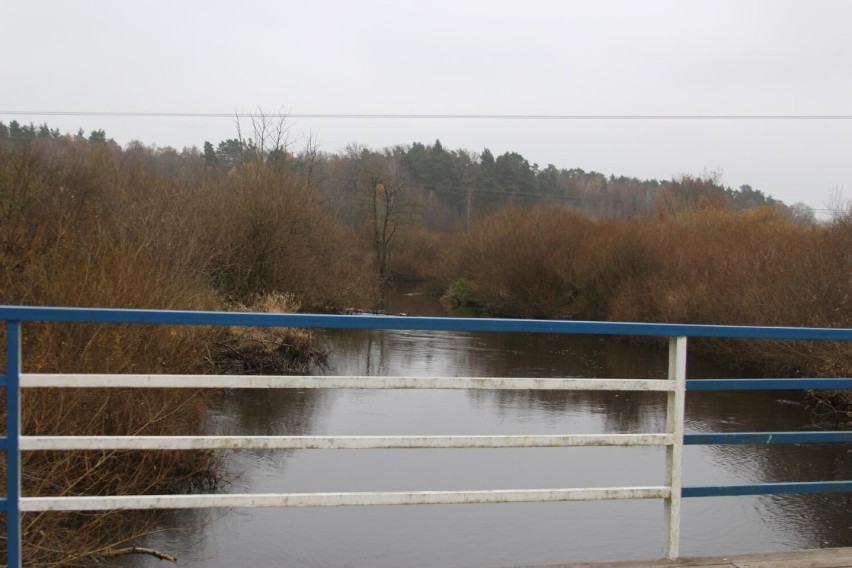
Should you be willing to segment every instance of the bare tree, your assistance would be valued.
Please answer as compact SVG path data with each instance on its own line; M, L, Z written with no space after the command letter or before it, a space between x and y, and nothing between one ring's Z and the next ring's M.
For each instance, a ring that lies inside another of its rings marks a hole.
M267 112L258 106L257 111L248 115L249 123L248 133L244 133L242 121L244 115L235 112L235 125L241 150L241 159L244 164L251 161L274 165L283 165L286 161L288 149L293 143L290 132L292 125L287 119L287 115L280 112Z
M306 138L300 157L304 170L303 172L305 177L307 189L312 189L315 182L315 166L320 155L319 151L319 147L316 136L309 132Z
M696 209L700 207L708 207L723 208L727 206L728 197L721 183L721 174L717 172L710 172L700 176L693 176L685 174L679 176L666 183L658 193L657 200L657 206L660 213L676 214Z
M813 225L817 224L817 220L814 209L802 202L798 202L788 207L791 218L797 223L805 225Z
M824 204L824 208L830 213L830 222L835 224L847 222L852 216L852 200L845 198L842 187L834 187L831 191L827 200Z
M409 194L408 187L397 159L391 152L377 153L361 148L353 147L350 152L359 152L361 176L367 183L366 198L369 210L371 238L376 258L376 269L380 294L378 309L384 309L384 297L390 286L390 267L394 243L401 230L413 221L416 209L416 203Z

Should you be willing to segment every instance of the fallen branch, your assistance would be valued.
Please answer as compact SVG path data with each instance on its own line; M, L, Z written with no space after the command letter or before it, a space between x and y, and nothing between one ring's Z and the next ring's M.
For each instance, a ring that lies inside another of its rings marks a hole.
M166 560L173 563L177 563L177 558L169 554L161 552L148 548L133 546L132 547L110 550L101 553L101 556L106 557L115 557L133 554L145 554L153 556L161 560Z

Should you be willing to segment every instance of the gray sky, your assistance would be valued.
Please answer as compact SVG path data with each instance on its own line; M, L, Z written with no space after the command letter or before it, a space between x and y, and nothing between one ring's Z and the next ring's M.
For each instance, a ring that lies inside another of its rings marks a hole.
M338 113L628 115L688 114L852 115L852 2L843 0L773 1L600 0L590 1L278 1L83 1L4 0L0 7L0 54L0 110L232 113L258 109L299 114ZM749 184L777 198L823 208L835 189L852 193L852 120L788 121L608 120L553 121L296 119L293 133L313 133L324 150L335 151L354 141L374 147L440 139L445 148L520 152L531 162L646 178L668 179L675 175L720 172L726 185ZM46 122L63 130L103 128L122 145L132 139L180 148L235 136L232 119L9 116L0 113L1 121Z

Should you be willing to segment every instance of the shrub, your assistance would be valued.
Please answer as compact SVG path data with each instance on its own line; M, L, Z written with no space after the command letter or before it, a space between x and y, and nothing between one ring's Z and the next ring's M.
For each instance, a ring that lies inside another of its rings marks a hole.
M317 346L313 332L304 329L286 328L270 328L229 326L219 331L211 343L211 359L218 372L228 374L272 374L307 373L310 368L325 365L328 353L322 348ZM247 311L269 313L292 313L299 310L299 305L291 294L270 293L257 298L250 307L238 305L233 308L237 311Z
M173 151L162 153L136 145L125 151L110 143L90 144L64 137L12 147L0 145L0 304L211 310L222 309L221 291L249 298L257 291L273 292L290 287L309 305L342 305L359 300L364 279L356 253L346 243L346 233L320 212L318 200L299 191L297 182L281 174L247 172L243 178L231 181L225 173L200 178L191 155L180 157ZM280 349L286 342L293 349L249 352L246 346L259 339L246 331L232 330L227 334L201 327L75 324L28 324L23 327L23 359L25 372L200 373L228 367L228 360L214 356L217 343L243 352L243 361L274 357L282 365L303 365L306 361L323 359L309 336L295 331L271 331ZM25 435L188 435L201 431L208 401L203 394L185 389L33 389L23 392L23 425ZM78 452L27 452L23 454L24 495L168 494L217 483L217 458L213 452ZM105 514L69 513L24 514L23 520L25 565L92 565L91 555L147 529L150 516L117 512ZM262 298L258 310L293 308L291 297L271 294Z
M653 220L589 220L558 208L510 206L478 221L470 230L452 241L443 272L450 298L474 289L492 313L524 317L576 318L599 320L743 325L852 327L852 302L849 276L852 272L852 220L843 217L826 226L799 225L776 208L764 207L736 213L719 206L688 209ZM728 362L765 374L828 376L848 376L852 371L851 346L828 342L748 342L704 340L693 342L694 348L725 357Z

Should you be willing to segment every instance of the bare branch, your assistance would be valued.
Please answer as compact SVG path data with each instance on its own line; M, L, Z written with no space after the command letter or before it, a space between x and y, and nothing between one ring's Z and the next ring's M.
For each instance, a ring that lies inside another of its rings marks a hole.
M165 560L173 563L177 563L177 558L169 554L161 552L148 548L133 546L124 548L107 550L99 555L103 557L116 557L134 554L141 554L153 556L161 560Z

